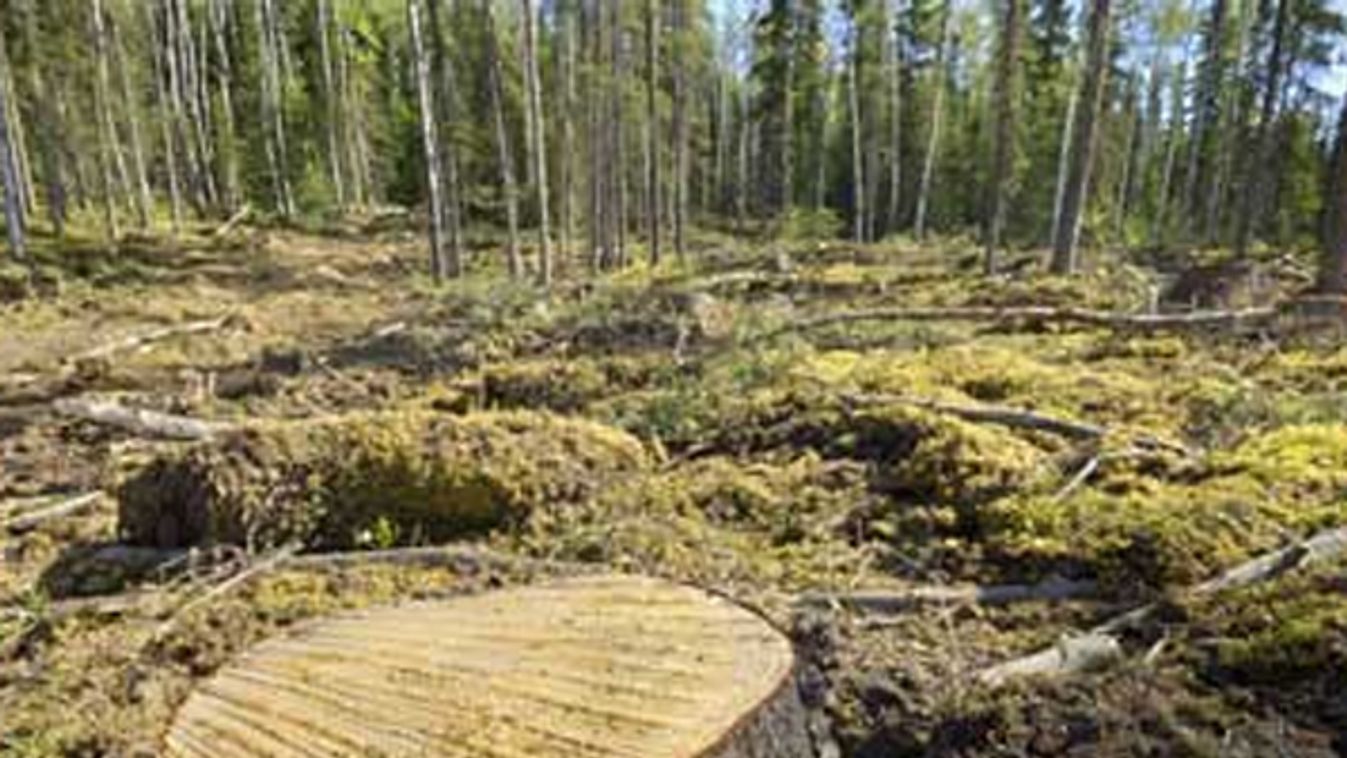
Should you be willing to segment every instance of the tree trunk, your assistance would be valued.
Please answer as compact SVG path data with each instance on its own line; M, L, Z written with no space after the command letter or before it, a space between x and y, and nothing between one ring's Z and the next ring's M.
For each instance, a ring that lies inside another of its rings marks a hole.
M151 40L153 73L166 175L170 202L172 231L175 236L182 230L182 198L174 124L176 115L166 78L169 74L167 32L168 25L162 5L158 12L146 5L146 11L153 31Z
M440 173L439 140L436 130L434 101L430 80L430 72L421 20L420 0L407 0L408 19L419 106L428 196L427 211L430 233L430 269L433 276L438 282L445 277L445 269L442 190Z
M109 243L115 245L120 236L116 206L122 188L117 186L113 173L120 166L120 176L126 177L124 161L118 160L117 135L111 111L107 41L102 0L93 0L90 13L96 54L96 75L94 83L94 96L96 116L98 124L98 160L100 168L102 198L104 209L104 230Z
M121 35L116 22L109 23L110 41L120 94L126 113L131 151L137 218L142 230L150 225L153 201L148 179L144 151L144 145L140 120L137 114L136 94L132 86Z
M848 98L851 126L853 214L853 238L856 243L865 243L865 225L867 202L865 169L863 157L863 128L859 89L860 70L861 66L860 31L859 22L854 22L851 57L847 70L848 74Z
M458 278L463 271L463 257L461 184L459 174L459 157L455 135L457 107L457 76L448 52L443 30L441 0L428 0L427 4L432 67L435 79L434 95L438 123L444 130L438 135L443 147L442 161L444 169L445 184L443 216L447 226L448 240L448 252L445 268L446 276Z
M658 69L660 38L660 0L646 0L646 46L647 50L646 83L647 106L646 147L648 170L647 221L649 246L649 259L652 266L659 264L661 257L661 210L662 206L661 189L659 116L658 103Z
M926 236L928 212L933 181L935 164L938 157L941 136L945 91L949 83L945 65L948 54L949 32L952 10L951 4L947 1L943 6L938 50L934 63L932 109L928 138L920 178L914 222L914 236L919 240L924 240Z
M5 219L8 242L12 255L17 259L24 262L28 260L19 173L11 148L11 133L8 115L8 107L10 96L8 89L8 73L7 66L0 69L0 178L3 182Z
M511 143L508 135L504 109L503 74L492 4L494 0L482 0L481 6L485 25L488 84L493 115L498 164L506 208L508 232L507 252L510 275L517 279L524 275L524 266L519 245L518 197Z
M897 39L890 39L890 59L889 64L890 106L890 145L889 186L887 222L887 231L891 233L898 231L901 225L902 207L903 155L902 132L903 105L902 92L902 57ZM891 37L896 34L895 28L900 14L900 0L895 0L886 25L885 34Z
M688 206L688 166L687 63L685 59L689 54L687 39L689 28L687 16L686 0L673 0L674 44L674 86L673 119L674 143L674 200L673 228L675 252L681 261L686 258L686 230Z
M1083 213L1088 197L1089 184L1097 137L1097 124L1104 96L1108 65L1111 0L1094 0L1088 27L1088 59L1075 116L1069 173L1064 188L1061 213L1055 230L1051 270L1058 274L1074 274L1078 268L1078 246Z
M265 148L272 177L276 210L287 219L295 214L295 206L290 183L281 72L280 49L273 0L257 0L256 8L261 62L263 117L266 127Z
M342 169L339 131L342 114L339 107L331 49L330 36L332 25L330 0L317 0L316 26L320 55L320 64L324 87L324 96L327 107L325 128L327 141L327 156L328 168L338 208L344 210L347 203L347 193Z
M1275 185L1268 179L1272 171L1268 168L1274 157L1275 135L1274 123L1285 68L1283 58L1290 15L1291 0L1279 0L1270 51L1268 57L1264 90L1254 151L1254 169L1246 179L1240 196L1235 251L1240 258L1246 256L1254 229L1255 215L1260 215L1266 206L1265 199Z
M526 94L529 120L533 125L531 132L533 142L531 153L538 216L540 253L539 264L539 280L542 285L547 286L551 284L553 276L553 254L550 233L549 184L547 170L546 140L537 47L538 23L532 0L521 0L525 40L524 51L528 90Z
M221 133L217 138L217 159L222 203L226 211L231 213L236 210L240 202L239 174L236 131L236 117L233 102L233 64L227 36L231 15L232 0L210 0L209 14L216 59L216 83L220 101L221 114L219 118Z
M576 38L574 10L568 7L567 11L560 19L561 29L559 50L561 87L559 93L558 111L561 118L562 141L561 172L561 205L560 254L563 259L569 259L575 237L575 182L576 164L575 157L576 145L574 129L576 94L575 70Z
M1005 0L1005 12L997 80L997 113L996 140L990 206L988 210L984 268L987 275L995 275L998 269L998 254L1001 246L1006 213L1006 206L1011 187L1015 148L1016 88L1019 53L1021 18L1021 0Z
M1340 295L1347 295L1347 96L1344 96L1328 183L1328 206L1325 213L1324 248L1318 287L1324 292Z

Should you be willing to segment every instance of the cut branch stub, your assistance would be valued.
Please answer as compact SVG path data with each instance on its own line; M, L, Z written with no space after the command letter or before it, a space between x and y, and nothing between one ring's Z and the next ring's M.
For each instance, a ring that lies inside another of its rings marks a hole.
M696 589L652 579L608 575L572 579L478 595L365 612L318 623L294 636L265 642L201 686L183 705L164 741L167 756L272 755L584 756L621 755L679 758L805 758L813 753L795 682L795 658L790 642L766 621L732 602Z

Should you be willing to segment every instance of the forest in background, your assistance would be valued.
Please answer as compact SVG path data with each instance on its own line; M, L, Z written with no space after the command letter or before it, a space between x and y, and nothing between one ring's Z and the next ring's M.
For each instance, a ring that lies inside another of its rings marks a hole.
M1053 247L1055 271L1075 270L1078 246L1311 250L1333 236L1337 107L1321 90L1344 31L1342 16L1325 0L1150 0L1146 2L1039 0L963 3L946 0L774 0L709 7L704 0L478 2L474 0L153 0L6 0L0 19L0 75L10 254L21 263L25 230L62 235L71 220L114 241L128 231L195 218L228 218L246 206L281 221L397 206L418 209L432 233L430 267L436 276L459 273L470 237L502 229L508 267L549 279L555 258L599 269L683 249L690 223L776 234L878 240L894 235L975 235L990 253L1001 247Z

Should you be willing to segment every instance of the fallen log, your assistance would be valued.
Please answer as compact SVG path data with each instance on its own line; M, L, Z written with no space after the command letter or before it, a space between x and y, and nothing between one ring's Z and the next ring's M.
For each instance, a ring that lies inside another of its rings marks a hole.
M1027 321L1144 332L1263 326L1274 320L1280 312L1277 308L1268 307L1223 311L1197 311L1185 313L1124 313L1068 307L1029 306L1025 307L932 307L882 308L843 312L796 320L790 324L750 339L749 345L769 341L785 335L836 325L872 321L911 321L915 322L958 321L981 323L999 323L1011 321Z
M1054 602L1098 597L1099 589L1097 582L1053 578L1037 584L940 586L929 586L895 590L865 590L842 593L811 593L801 596L798 602L803 605L828 607L837 606L858 611L880 614L897 614L932 605L974 605L996 607L1031 602Z
M235 425L158 412L145 409L127 407L112 401L81 397L57 399L52 406L57 414L119 429L141 437L187 441L207 440L218 434L235 429Z
M57 503L19 514L0 523L0 528L12 534L19 534L30 531L48 522L83 512L99 501L102 496L102 492L91 492L75 496Z
M1299 542L1242 563L1211 579L1187 589L1179 595L1189 599L1203 597L1272 580L1295 570L1347 553L1347 527L1325 530ZM1062 675L1081 670L1075 667L1079 657L1070 659L1059 650L1060 645L983 670L977 674L977 680L984 685L996 687L1014 679L1030 675ZM1114 617L1073 639L1089 639L1088 649L1101 650L1108 646L1106 639L1118 647L1117 635L1138 628L1161 608L1158 603L1149 603Z
M796 681L798 663L790 641L762 617L720 596L691 587L642 577L605 575L566 579L342 615L266 641L201 684L183 703L166 734L162 752L168 756L272 755L276 757L381 753L428 755L598 755L804 758L815 755Z
M71 365L107 358L115 354L131 350L157 342L176 337L200 334L220 330L228 324L230 316L222 316L217 318L190 322L155 329L121 338L68 357L62 362Z

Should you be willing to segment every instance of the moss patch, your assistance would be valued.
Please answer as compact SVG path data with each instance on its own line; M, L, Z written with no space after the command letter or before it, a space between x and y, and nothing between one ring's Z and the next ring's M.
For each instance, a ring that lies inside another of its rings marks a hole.
M648 459L640 443L620 431L591 422L535 412L480 413L461 417L421 412L353 415L315 422L257 426L181 454L160 458L120 487L120 530L131 542L164 546L229 543L258 547L296 540L327 545L446 539L518 522L532 509L546 503L580 501L614 476L644 468Z

